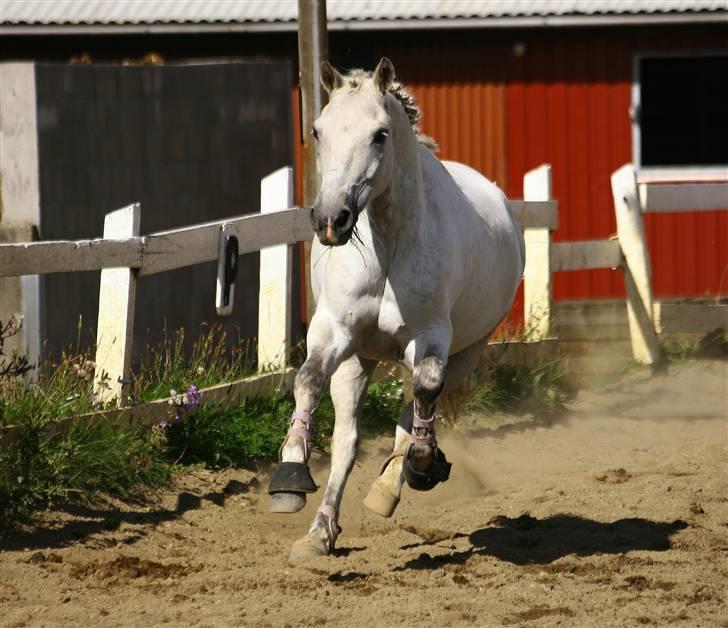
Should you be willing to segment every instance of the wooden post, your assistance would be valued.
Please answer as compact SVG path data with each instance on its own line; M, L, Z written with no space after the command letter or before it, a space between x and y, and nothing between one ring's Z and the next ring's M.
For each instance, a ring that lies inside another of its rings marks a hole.
M318 177L316 169L315 147L311 133L313 122L317 119L326 103L326 94L320 83L320 66L322 61L328 57L327 21L326 0L298 0L298 47L299 77L301 93L301 126L303 150L303 206L312 206L318 190ZM311 245L310 240L304 243L305 296L308 322L310 321L315 308L310 279L310 255Z
M281 244L260 249L260 279L258 333L258 370L277 370L285 367L289 359L290 343L292 248L287 244ZM293 204L293 170L289 167L284 167L263 178L261 182L261 213L271 213L286 209Z
M632 164L626 164L612 174L611 183L615 209L618 239L625 260L624 271L628 316L633 356L640 363L651 365L660 362L661 354L653 321L653 300L650 279L650 264L635 174Z
M136 271L126 267L102 269L100 282L95 375L94 388L100 402L105 403L116 398L118 407L124 405L128 399L133 333L136 281ZM103 239L124 239L139 235L140 223L140 205L136 203L105 215Z
M549 335L551 326L552 293L551 274L551 236L549 228L525 228L524 233L526 260L524 275L524 311L526 332L529 340L542 340ZM552 182L551 165L544 164L526 173L524 177L524 201L546 201L552 199Z
M24 224L32 225L42 232L40 200L37 103L35 64L26 62L0 63L0 227ZM21 276L5 282L6 290L13 286L12 307L10 294L0 294L3 305L0 309L9 308L23 315L19 350L26 353L31 363L38 366L41 357L44 334L44 281L42 275L34 274ZM34 378L38 374L37 370L28 375Z

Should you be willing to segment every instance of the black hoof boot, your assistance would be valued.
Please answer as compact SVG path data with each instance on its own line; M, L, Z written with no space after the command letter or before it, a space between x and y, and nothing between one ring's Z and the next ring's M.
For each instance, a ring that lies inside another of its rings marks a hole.
M451 464L447 460L444 453L439 448L435 448L433 460L424 470L416 470L413 466L409 456L409 452L405 455L403 463L403 474L406 482L410 488L420 491L428 491L435 487L438 483L448 481L450 472Z
M270 480L268 494L283 493L312 493L316 492L318 488L310 474L308 466L302 463L286 462L280 462Z
M306 505L306 494L315 492L318 488L312 479L307 464L284 462L279 464L271 479L269 486L269 492L271 499L269 511L275 513L292 513L300 511Z

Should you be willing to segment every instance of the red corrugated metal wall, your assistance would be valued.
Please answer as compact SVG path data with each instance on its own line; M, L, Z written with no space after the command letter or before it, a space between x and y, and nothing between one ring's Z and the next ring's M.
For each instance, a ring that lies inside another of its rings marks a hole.
M443 159L456 159L468 164L503 187L506 179L505 142L505 91L502 85L488 81L465 81L454 83L407 83L423 112L421 129L436 140L440 147L438 155Z
M614 169L632 160L630 108L633 54L639 50L690 50L718 48L721 42L712 38L690 39L651 38L625 29L618 38L612 33L564 33L560 36L539 34L524 38L525 55L511 56L506 87L507 111L508 195L521 198L523 173L545 161L553 165L554 194L560 204L560 227L553 239L564 241L608 237L616 231L609 178ZM726 291L728 262L728 212L687 212L676 214L648 215L645 220L653 271L653 289L657 297L717 295ZM624 294L623 281L618 272L599 270L555 274L554 295L556 300L620 297Z
M523 173L547 161L553 165L554 193L560 204L560 228L555 234L556 242L610 237L616 230L609 177L616 168L632 160L630 105L633 55L638 51L715 49L726 48L724 33L712 26L678 26L661 28L547 29L523 29L516 31L439 31L382 34L376 41L352 33L333 37L334 61L346 57L346 51L358 50L367 60L352 63L371 67L383 53L394 61L398 76L411 89L423 111L422 129L440 143L440 158L465 162L500 184L511 198L522 198ZM658 297L716 295L728 291L728 212L646 215L647 234L652 259L654 292ZM609 270L557 273L554 279L555 300L621 298L624 290L620 273ZM520 291L509 323L518 325L522 320L522 299ZM517 42L525 46L524 55L514 55Z

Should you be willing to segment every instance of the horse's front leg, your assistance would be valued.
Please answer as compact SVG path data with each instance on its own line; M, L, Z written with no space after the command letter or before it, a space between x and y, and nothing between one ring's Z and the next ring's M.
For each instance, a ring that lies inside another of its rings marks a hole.
M403 408L397 425L393 452L383 465L380 475L372 485L363 503L372 511L384 517L391 517L400 501L403 480L403 460L409 449L414 420L414 402L410 401ZM447 396L463 384L478 362L487 344L488 336L455 354L449 356L446 369L445 384L439 399Z
M336 416L331 446L331 465L329 478L322 502L317 512L307 535L295 543L290 554L290 559L329 554L341 530L338 524L338 515L346 481L353 466L359 438L359 425L364 401L369 380L377 363L354 355L342 363L331 378L330 390Z
M307 493L315 492L317 488L310 474L308 463L314 413L328 379L350 352L350 337L334 324L329 317L318 313L313 316L307 337L308 352L306 360L297 373L294 384L295 409L288 432L279 452L280 463L270 480L271 512L288 513L297 512L304 507Z
M443 328L432 330L426 335L415 339L412 382L413 390L413 412L408 447L403 459L403 474L407 483L412 489L425 491L432 489L435 485L448 479L451 465L447 461L443 452L438 448L435 432L435 415L436 403L445 386L447 362L452 330Z

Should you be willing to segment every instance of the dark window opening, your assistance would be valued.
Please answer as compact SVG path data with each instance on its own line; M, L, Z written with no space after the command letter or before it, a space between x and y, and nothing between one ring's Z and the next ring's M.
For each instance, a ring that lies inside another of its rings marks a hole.
M728 164L728 55L711 56L643 58L639 61L640 93L640 150L642 166L711 166Z

